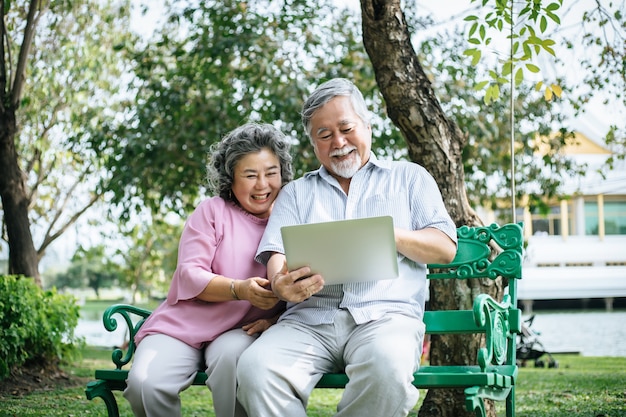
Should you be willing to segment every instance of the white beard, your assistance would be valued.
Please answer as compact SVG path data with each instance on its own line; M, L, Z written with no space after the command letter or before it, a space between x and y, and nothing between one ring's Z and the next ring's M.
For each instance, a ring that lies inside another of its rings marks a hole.
M356 151L351 157L345 160L339 162L331 161L331 167L333 172L337 175L343 178L349 179L353 177L358 171L361 167L361 162L359 156Z

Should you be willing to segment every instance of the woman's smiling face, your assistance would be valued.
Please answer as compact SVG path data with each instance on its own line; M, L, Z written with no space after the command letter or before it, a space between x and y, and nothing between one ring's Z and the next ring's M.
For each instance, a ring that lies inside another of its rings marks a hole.
M236 164L233 178L232 191L236 199L242 208L257 217L261 218L265 218L269 217L273 203L279 192L282 186L281 169L280 163L278 157L268 149L264 148L258 152L249 154L241 158Z

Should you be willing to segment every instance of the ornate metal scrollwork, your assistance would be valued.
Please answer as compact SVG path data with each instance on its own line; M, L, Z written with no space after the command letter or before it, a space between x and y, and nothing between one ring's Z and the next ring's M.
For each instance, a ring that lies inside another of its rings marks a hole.
M473 311L476 324L485 330L485 347L479 349L478 356L478 363L483 372L489 364L499 365L505 363L507 356L507 339L510 332L508 316L511 305L510 298L506 295L501 303L499 303L487 294L480 294L474 301Z
M135 346L134 337L145 320L149 316L150 311L129 305L117 304L108 308L105 311L102 318L105 329L110 332L115 331L118 325L117 318L113 317L115 314L119 314L124 320L129 331L129 344L125 352L119 348L114 349L112 353L112 360L118 370L129 363L135 350ZM136 315L142 318L135 324L132 321L131 314Z

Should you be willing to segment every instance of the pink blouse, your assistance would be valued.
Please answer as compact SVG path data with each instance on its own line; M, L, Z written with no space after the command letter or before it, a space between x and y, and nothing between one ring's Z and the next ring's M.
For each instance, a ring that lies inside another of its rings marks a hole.
M196 348L201 348L226 331L237 328L261 318L272 318L284 309L284 303L278 303L272 310L263 310L253 306L247 301L206 302L196 299L214 276L219 275L234 279L244 280L250 277L266 277L266 266L254 261L254 256L268 220L261 219L250 214L231 202L227 202L219 197L213 197L204 201L196 208L187 221L180 239L177 268L174 274L166 300L153 312L142 326L135 339L138 344L147 334L164 334L178 339Z

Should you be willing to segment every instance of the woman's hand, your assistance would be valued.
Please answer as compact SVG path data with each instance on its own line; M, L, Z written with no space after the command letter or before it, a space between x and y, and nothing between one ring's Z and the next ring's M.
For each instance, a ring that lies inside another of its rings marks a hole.
M248 335L252 335L256 333L261 333L268 329L271 326L277 322L279 315L277 315L270 319L259 319L252 323L243 326L242 329L247 332Z
M254 277L244 280L239 280L235 281L235 291L238 297L243 300L247 300L254 306L266 310L270 309L276 305L279 301L278 297L273 292L270 288L270 283L267 279L259 277Z

